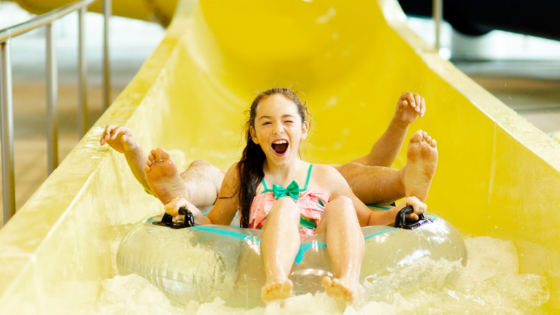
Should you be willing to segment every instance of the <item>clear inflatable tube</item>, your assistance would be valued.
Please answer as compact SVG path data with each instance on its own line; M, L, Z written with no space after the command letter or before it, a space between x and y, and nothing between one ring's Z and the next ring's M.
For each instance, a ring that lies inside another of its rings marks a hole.
M143 276L159 288L174 302L185 304L192 300L208 303L218 296L231 306L251 307L261 305L260 293L265 281L265 274L261 256L260 246L262 231L228 226L205 225L182 229L173 229L152 224L162 219L161 215L151 217L135 225L122 241L117 254L117 263L121 276L133 273ZM453 226L444 220L431 214L425 215L431 222L413 230L400 229L388 226L372 226L362 228L365 239L366 250L361 273L361 281L370 276L381 276L426 258L434 260L444 259L451 261L461 260L462 264L466 265L467 255L465 244ZM303 240L290 276L294 284L294 294L314 293L322 290L321 281L325 275L334 275L326 249L325 235L317 235Z

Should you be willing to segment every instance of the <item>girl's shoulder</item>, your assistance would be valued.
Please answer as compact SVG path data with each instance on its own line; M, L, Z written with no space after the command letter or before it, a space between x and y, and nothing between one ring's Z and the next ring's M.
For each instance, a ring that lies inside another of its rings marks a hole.
M352 191L349 186L346 180L340 173L337 169L330 165L317 164L313 166L312 178L309 185L309 188L314 189L320 189L327 192L331 198L342 195L347 196L353 195Z
M320 164L313 164L313 169L311 175L312 180L317 184L324 187L332 187L340 185L340 181L345 181L341 174L332 166L328 165Z
M312 164L312 173L313 175L330 177L335 176L340 173L332 166L323 164Z

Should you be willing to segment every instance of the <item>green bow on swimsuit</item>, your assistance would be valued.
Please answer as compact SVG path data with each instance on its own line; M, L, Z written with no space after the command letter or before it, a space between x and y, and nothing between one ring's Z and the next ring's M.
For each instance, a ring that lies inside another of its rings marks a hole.
M272 191L274 195L275 198L278 199L283 197L288 196L295 200L299 198L300 189L298 183L294 180L285 188L281 186L274 184L273 187Z

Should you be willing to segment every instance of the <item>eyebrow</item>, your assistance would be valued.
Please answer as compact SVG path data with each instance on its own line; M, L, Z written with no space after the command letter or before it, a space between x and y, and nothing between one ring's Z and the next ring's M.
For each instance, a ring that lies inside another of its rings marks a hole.
M289 114L285 114L287 115L282 115L281 118L295 118L296 116ZM267 119L271 119L271 116L262 116L257 119L258 120Z

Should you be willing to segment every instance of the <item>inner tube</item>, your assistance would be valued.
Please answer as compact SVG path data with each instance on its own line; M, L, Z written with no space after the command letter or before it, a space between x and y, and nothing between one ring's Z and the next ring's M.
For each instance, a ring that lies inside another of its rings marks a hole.
M169 299L180 304L186 304L190 301L211 302L218 296L229 305L235 307L252 307L264 305L261 299L261 289L265 282L265 273L260 248L262 231L229 226L205 225L179 229L170 228L161 224L163 215L149 217L135 225L123 239L117 253L117 263L120 275L137 274L147 279L165 293ZM415 223L414 227L371 226L362 228L365 239L365 254L361 272L361 281L370 276L381 276L394 272L397 268L409 266L422 259L461 261L464 266L468 257L464 242L452 225L439 217L431 214L425 214L424 224ZM321 281L324 276L333 276L333 271L326 248L325 235L317 235L303 239L290 275L296 295L322 291Z

